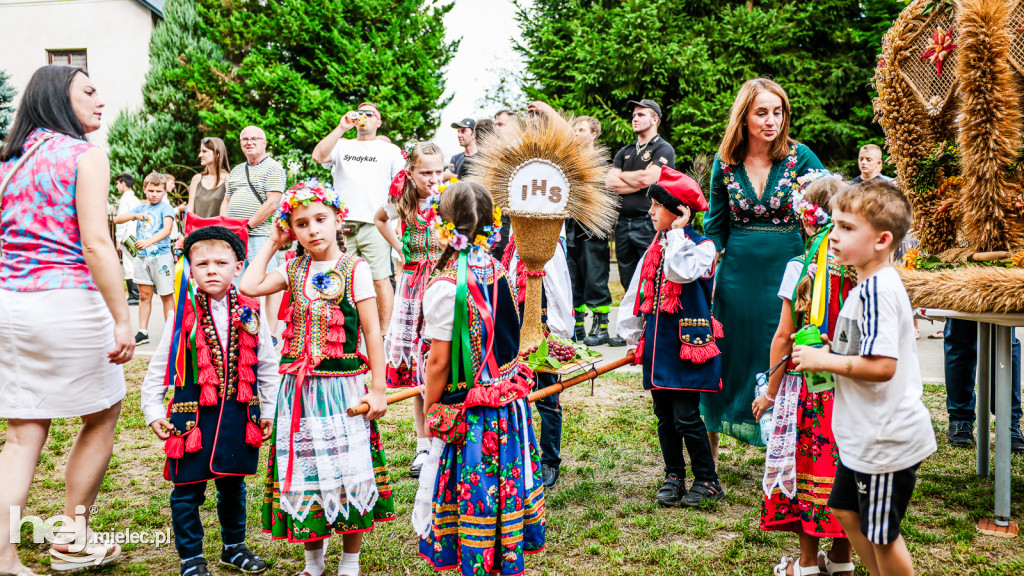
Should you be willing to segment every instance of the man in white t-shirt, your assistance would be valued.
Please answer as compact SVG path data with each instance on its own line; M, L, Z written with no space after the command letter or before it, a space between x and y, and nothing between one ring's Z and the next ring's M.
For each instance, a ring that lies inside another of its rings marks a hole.
M900 277L890 260L912 223L912 210L906 197L887 181L873 178L838 193L832 200L834 225L830 237L837 264L856 266L859 281L846 298L834 329L834 342L820 348L796 346L792 356L796 371L835 373L836 383L831 425L839 451L837 471L828 503L871 575L913 575L913 564L899 530L916 484L916 472L925 458L937 450L929 412L922 402L923 391L913 326L913 309Z
M377 131L383 123L381 112L375 104L364 102L356 110L346 113L333 131L317 144L312 154L313 160L332 171L335 188L348 210L344 233L347 251L361 257L369 264L377 296L377 305L382 327L388 327L395 293L391 284L392 269L390 254L391 247L374 225L374 217L378 209L386 203L388 190L392 181L405 164L400 149L393 144L377 139ZM352 141L341 137L352 128L357 129L357 138Z

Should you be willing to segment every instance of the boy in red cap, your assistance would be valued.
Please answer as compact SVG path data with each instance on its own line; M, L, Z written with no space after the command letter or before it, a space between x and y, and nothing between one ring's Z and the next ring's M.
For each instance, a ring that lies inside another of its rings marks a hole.
M721 361L716 340L722 337L722 326L712 317L711 306L716 252L712 241L696 232L690 224L692 214L709 209L699 185L691 178L671 168L663 167L658 182L648 188L647 195L653 203L649 211L657 234L645 254L639 274L635 274L619 309L617 332L631 345L636 345L635 358L643 367L643 388L651 391L658 423L658 435L665 463L665 480L656 497L658 505L695 507L725 497L718 478L705 425L700 414L700 392L713 393L721 391ZM684 491L685 463L683 455L684 444L690 458L694 481L689 491Z

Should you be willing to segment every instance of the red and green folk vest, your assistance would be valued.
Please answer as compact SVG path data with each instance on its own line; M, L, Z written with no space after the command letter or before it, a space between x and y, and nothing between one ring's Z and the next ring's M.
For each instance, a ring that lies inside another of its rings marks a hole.
M470 363L473 374L467 375L464 368L464 359L461 355L450 367L457 373L457 382L454 387L449 384L442 395L441 403L449 405L482 406L499 407L526 396L532 387L532 371L519 361L519 315L517 303L509 284L506 271L497 260L487 255L485 264L481 266L470 265L468 274L476 277L480 294L486 294L487 305L482 305L472 297L468 298L470 341L469 350L461 353L470 355ZM456 285L457 271L455 257L431 282L448 282ZM491 374L489 381L475 382L484 362L497 368ZM494 325L490 358L484 356L487 330L485 324ZM486 320L483 314L488 314L491 320Z
M403 220L401 224L402 237L401 238L403 258L405 262L403 269L410 272L414 270L423 262L433 263L438 260L444 248L433 236L423 215L429 210L424 210L417 213L412 225Z
M168 419L174 427L172 435L165 443L165 452L168 457L165 477L176 484L196 483L227 475L249 475L257 472L262 435L259 425L261 416L257 381L260 310L256 301L240 294L233 287L229 294L228 342L221 341L215 329L207 295L202 292L196 292L194 308L185 303L181 329L190 334L194 328L195 338L188 343L183 385L176 387L167 382L173 389L173 397L168 409Z
M641 281L634 312L638 316L643 314L645 321L642 337L635 355L643 364L643 386L645 390L664 389L716 392L721 391L721 356L716 340L723 337L722 325L711 314L714 282L714 266L707 275L692 282L680 284L668 281L664 274L663 233L658 233L646 253L640 271ZM711 240L695 232L688 224L684 229L686 236L698 245Z
M320 293L314 300L306 296L305 289L312 259L308 253L287 263L287 270L291 300L286 316L287 326L282 334L283 342L281 366L289 365L306 357L320 359L319 363L311 368L308 375L321 376L351 376L365 373L368 369L366 357L359 352L362 336L359 326L356 304L353 298L353 284L356 265L363 260L353 255L343 254L334 268L314 279L314 289Z

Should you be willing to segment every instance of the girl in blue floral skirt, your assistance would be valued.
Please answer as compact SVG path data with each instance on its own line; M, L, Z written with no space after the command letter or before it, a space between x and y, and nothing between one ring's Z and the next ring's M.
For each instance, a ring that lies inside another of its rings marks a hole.
M424 339L431 341L427 362L426 418L433 441L431 455L422 471L413 521L421 538L420 553L436 570L459 568L464 575L516 575L524 573L524 555L541 551L544 545L544 496L539 458L527 396L533 384L532 371L518 361L519 324L517 304L503 267L487 251L499 237L500 211L494 209L489 193L477 183L458 182L441 194L430 220L440 240L448 245L437 263L437 274L424 295Z

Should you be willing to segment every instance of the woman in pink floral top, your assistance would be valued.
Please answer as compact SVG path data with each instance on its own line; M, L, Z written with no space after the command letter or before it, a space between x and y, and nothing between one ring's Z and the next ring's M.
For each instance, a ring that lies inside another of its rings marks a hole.
M0 399L0 418L8 419L6 442L0 455L4 481L0 489L0 572L26 576L35 574L21 564L9 533L12 506L24 507L39 456L46 441L51 419L81 417L83 425L67 459L65 513L68 517L89 516L112 453L115 428L126 386L121 365L133 358L134 344L120 268L107 225L106 208L110 166L103 152L86 141L84 135L99 129L103 105L92 82L81 69L65 66L44 66L31 78L0 156L0 180L8 183L0 189ZM108 562L120 556L119 546L96 543L73 547L69 543L86 544L86 535L60 531L51 551L51 568L60 571L89 565L87 560Z
M723 361L721 394L701 395L701 410L709 432L726 434L751 445L763 445L757 421L753 419L750 406L754 398L754 375L769 368L769 347L778 322L781 306L776 294L788 261L804 253L798 218L793 209L792 194L800 188L797 179L809 171L824 168L810 148L789 139L790 107L785 91L774 81L758 78L746 82L738 93L731 110L729 124L712 168L710 209L705 224L706 233L724 253L717 272L713 314L723 324L727 337L719 341ZM717 434L713 434L712 445L717 456Z

